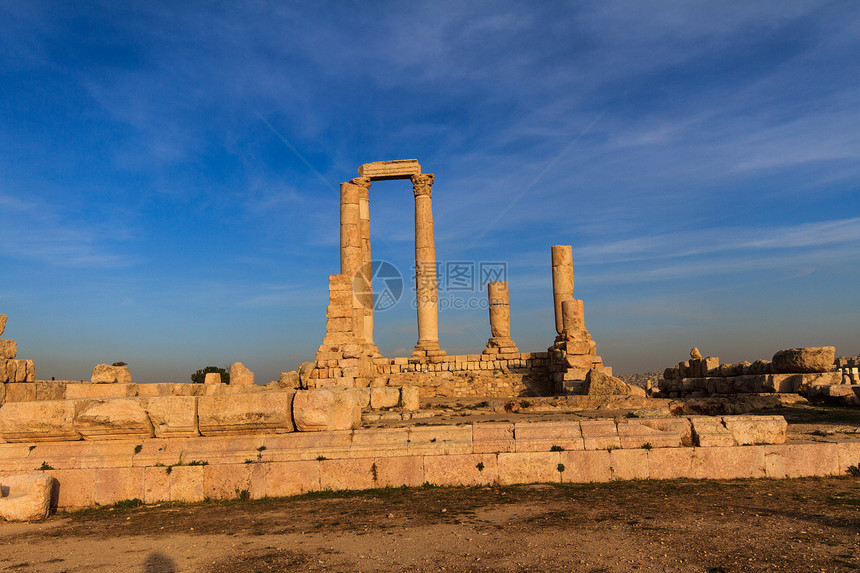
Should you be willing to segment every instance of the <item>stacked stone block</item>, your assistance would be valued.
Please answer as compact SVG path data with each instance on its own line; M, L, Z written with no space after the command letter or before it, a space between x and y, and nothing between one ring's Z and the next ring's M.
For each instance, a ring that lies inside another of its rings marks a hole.
M833 370L835 347L809 347L777 351L772 360L757 360L751 363L747 361L721 365L717 357L702 358L697 349L693 349L690 360L682 362L677 366L666 369L658 386L661 394L670 397L702 397L754 393L805 393L811 386L838 385L843 382L841 370Z
M27 360L17 359L17 343L13 340L0 338L0 405L4 402L8 384L31 383L35 381L35 364L33 360ZM7 315L0 315L0 336L4 333L7 320Z
M584 325L584 301L573 298L574 283L572 253L572 247L568 245L557 245L552 247L552 265L553 295L557 336L553 346L548 349L549 359L549 371L557 394L583 394L586 389L586 376L592 368L611 376L611 368L604 366L601 357L597 355L596 345Z

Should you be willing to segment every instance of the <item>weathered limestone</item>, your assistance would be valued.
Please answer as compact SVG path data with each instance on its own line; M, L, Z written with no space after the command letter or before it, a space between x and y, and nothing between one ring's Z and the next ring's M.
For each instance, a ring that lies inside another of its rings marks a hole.
M284 433L294 431L292 416L293 392L268 392L266 393L240 394L229 396L202 396L198 398L198 423L200 433L204 436L232 435L246 433Z
M254 386L254 373L248 369L240 362L236 362L231 365L229 370L230 374L230 385L239 386Z
M586 394L592 396L615 395L628 395L632 393L631 387L619 379L595 369L588 370L585 380L586 390Z
M358 172L361 177L369 178L371 181L393 179L402 179L421 174L421 167L419 163L416 159L406 159L404 160L396 160L382 161L363 164L358 168Z
M193 396L159 396L146 399L146 410L154 429L155 437L160 438L195 437L199 435L197 419L197 406L198 398Z
M6 324L7 322L8 316L4 314L0 314L0 335L4 334Z
M562 334L564 328L563 323L562 306L562 302L573 297L574 284L572 250L572 246L568 245L554 245L551 250L552 264L552 271L553 293L556 327L557 334Z
M722 421L724 426L731 434L735 442L739 445L766 444L783 444L786 440L787 423L783 416L723 416Z
M127 384L132 382L131 375L128 366L116 366L105 364L100 364L93 368L91 378L91 382L95 384L123 383Z
M8 360L15 359L17 355L17 344L14 340L6 339L0 339L0 360Z
M24 402L8 402L0 408L0 438L8 442L33 442L79 440L81 436L75 428L75 402L66 400L56 401Z
M503 281L488 282L489 320L490 318L491 336L483 352L485 354L514 354L519 352L514 341L511 337L510 320L509 293L507 282Z
M360 303L364 315L363 320L364 331L356 334L368 344L373 344L373 301L370 233L369 210L369 188L371 183L369 178L357 178L350 181L359 187L358 193L359 197L359 223L361 254L362 264L359 268L354 279L354 287L355 297Z
M297 371L292 371L280 373L277 384L279 388L291 390L298 390L301 386L299 372Z
M222 381L222 375L217 372L210 372L205 374L204 380L204 384L220 384Z
M671 397L689 396L698 397L744 393L804 393L810 386L831 384L836 385L842 384L842 373L833 369L834 347L813 347L782 350L776 353L773 361L757 360L751 363L747 361L721 365L717 357L692 358L664 371L663 379L659 381L659 389L662 394Z
M32 474L13 475L0 478L0 520L11 521L41 521L47 518L49 512L54 480L50 474L36 473Z
M413 352L413 357L434 356L445 355L439 348L438 323L437 273L432 208L432 187L435 177L431 174L417 174L412 176L413 189L415 200L415 244L416 294L418 329L418 341Z
M153 426L146 411L141 405L137 399L114 399L101 401L84 402L80 404L80 409L75 417L74 424L75 430L87 440L123 439L139 439L148 438L154 435Z
M807 397L811 403L851 407L855 407L860 406L860 385L854 384L846 384L838 385L824 384L809 386L807 390Z
M306 390L296 392L293 404L293 416L297 431L303 432L337 430L347 430L361 427L361 408L357 391L352 389L333 388L329 389Z
M824 347L811 347L780 350L773 356L772 365L774 373L804 373L827 372L832 369L835 358L835 347L826 346Z
M732 446L736 445L733 435L723 424L721 419L712 417L702 416L697 416L689 418L692 424L692 436L695 445L702 447Z
M412 386L403 386L400 390L400 405L404 410L409 412L414 411L418 411L420 408L419 396L420 396L418 387Z

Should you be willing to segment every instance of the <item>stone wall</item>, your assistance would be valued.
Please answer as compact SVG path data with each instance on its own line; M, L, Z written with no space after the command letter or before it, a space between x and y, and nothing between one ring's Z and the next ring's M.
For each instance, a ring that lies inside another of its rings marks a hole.
M715 479L840 475L860 458L860 442L785 444L785 421L780 417L726 416L722 418L669 418L559 422L474 423L456 426L423 426L390 429L158 439L0 444L0 476L42 470L56 480L55 503L61 510L109 504L136 498L152 504L161 501L192 502L213 499L280 497L315 491L407 486L436 485L483 485L545 482L568 483L636 479L708 478Z
M833 369L835 347L810 347L777 351L772 360L747 361L721 365L717 357L702 357L695 347L691 353L691 359L665 370L658 386L661 396L675 397L703 397L753 393L806 393L811 386L838 385L843 383L842 372Z

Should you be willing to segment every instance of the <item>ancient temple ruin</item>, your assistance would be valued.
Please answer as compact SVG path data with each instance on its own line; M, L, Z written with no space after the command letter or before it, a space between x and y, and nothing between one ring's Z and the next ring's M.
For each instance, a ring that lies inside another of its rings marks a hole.
M511 334L508 284L504 281L488 282L487 291L491 335L480 355L448 355L439 343L438 328L437 265L432 212L433 175L424 173L416 159L364 163L357 171L360 176L340 185L340 274L329 275L329 304L326 311L326 333L307 381L308 387L366 387L370 385L418 385L423 395L540 395L584 392L587 373L594 369L611 376L611 369L604 366L584 325L583 301L573 298L573 273L572 250L570 246L553 246L551 252L556 339L547 352L520 352ZM407 179L412 182L415 201L415 282L418 338L410 357L383 358L373 341L373 295L369 215L370 189L375 181Z

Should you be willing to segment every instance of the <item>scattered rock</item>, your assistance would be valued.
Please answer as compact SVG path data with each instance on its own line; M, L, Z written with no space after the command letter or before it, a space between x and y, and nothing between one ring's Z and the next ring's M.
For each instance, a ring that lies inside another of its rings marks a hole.
M781 350L774 355L772 361L772 368L774 373L803 373L826 372L831 371L835 358L835 347L831 346L823 347L810 347Z
M96 384L117 383L130 384L132 380L128 366L116 366L105 364L99 364L93 369L91 377L91 382Z
M631 394L631 387L618 378L608 375L597 369L592 369L587 373L585 381L586 394L590 396L601 395L627 395Z
M41 521L47 518L49 510L54 479L48 474L39 473L31 474L12 475L0 478L0 520L13 521Z
M17 344L14 340L6 339L0 339L0 359L15 359L17 352Z
M690 352L690 355L691 359L698 360L702 359L702 355L698 349L697 347L693 347Z
M231 365L229 370L230 378L230 384L237 386L254 386L254 373L248 369L240 362L236 362Z
M301 363L298 371L299 375L300 383L300 387L304 389L308 389L311 374L315 367L314 362L308 362L310 361Z

